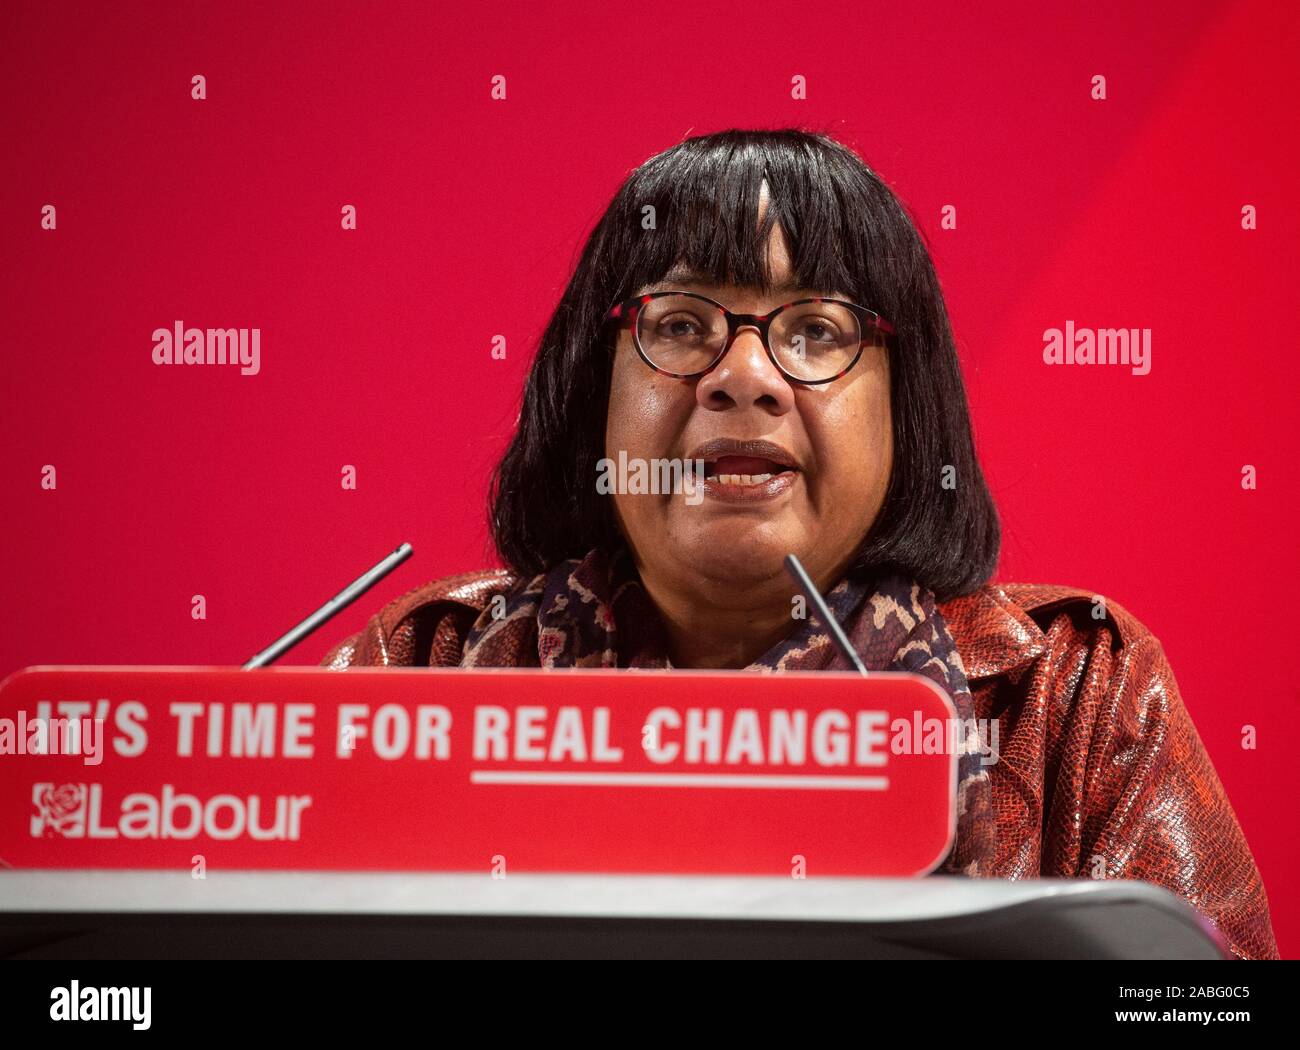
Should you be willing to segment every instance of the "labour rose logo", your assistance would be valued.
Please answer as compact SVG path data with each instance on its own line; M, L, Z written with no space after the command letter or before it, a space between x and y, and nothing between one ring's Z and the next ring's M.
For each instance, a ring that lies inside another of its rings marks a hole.
M33 837L81 837L84 833L86 794L86 785L70 783L56 786L50 783L38 783L33 786L33 803L37 811L31 820L31 833Z

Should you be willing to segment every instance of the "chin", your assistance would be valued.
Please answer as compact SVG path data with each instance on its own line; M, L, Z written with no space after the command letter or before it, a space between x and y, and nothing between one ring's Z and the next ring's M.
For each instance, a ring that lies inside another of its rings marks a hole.
M692 574L711 582L731 586L760 583L775 577L788 580L784 567L784 559L787 554L798 549L773 541L768 541L756 544L743 538L733 536L725 543L701 538L682 557Z

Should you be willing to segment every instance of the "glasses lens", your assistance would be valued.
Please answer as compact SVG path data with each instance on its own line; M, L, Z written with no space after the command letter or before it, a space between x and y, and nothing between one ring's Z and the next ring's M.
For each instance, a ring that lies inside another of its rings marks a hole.
M773 352L788 373L798 379L815 381L827 379L840 373L853 361L862 340L861 326L855 313L844 306L829 302L809 302L792 306L784 310L773 319L769 335Z
M727 326L724 314L714 305L704 300L686 295L671 295L653 299L640 308L637 333L642 352L661 370L678 374L691 374L707 369L726 342Z

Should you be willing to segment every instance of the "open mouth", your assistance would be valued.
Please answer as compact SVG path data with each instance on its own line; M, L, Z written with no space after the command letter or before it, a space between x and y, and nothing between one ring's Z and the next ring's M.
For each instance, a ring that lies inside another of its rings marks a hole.
M725 455L705 462L705 480L713 479L718 485L733 486L761 485L783 474L794 474L795 468L766 458L740 455Z
M771 440L716 437L697 446L687 458L697 471L703 465L703 494L713 503L758 507L787 498L795 489L802 470L799 460L793 452Z

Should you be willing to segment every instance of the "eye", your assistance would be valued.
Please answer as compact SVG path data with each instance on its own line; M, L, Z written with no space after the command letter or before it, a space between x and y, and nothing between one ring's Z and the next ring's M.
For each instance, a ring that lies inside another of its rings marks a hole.
M658 321L656 327L656 335L664 338L677 340L695 337L703 334L704 328L698 318L692 315L681 312L664 317Z
M810 342L837 343L841 340L842 333L838 326L828 319L820 317L805 317L800 320L797 333Z

